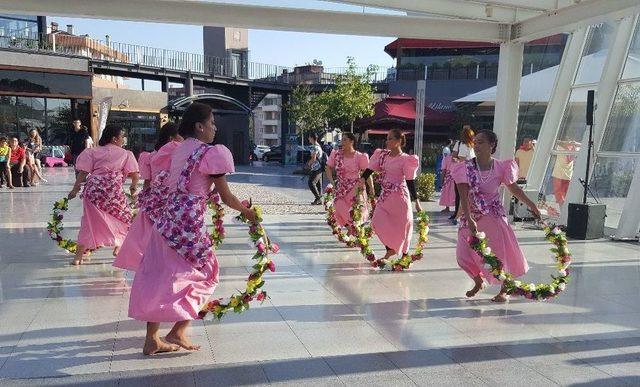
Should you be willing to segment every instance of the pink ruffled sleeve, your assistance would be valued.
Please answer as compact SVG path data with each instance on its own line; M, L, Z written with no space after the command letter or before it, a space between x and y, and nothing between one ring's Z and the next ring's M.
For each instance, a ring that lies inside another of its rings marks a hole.
M335 168L336 160L336 155L338 151L333 149L327 161L326 165L332 168Z
M151 165L150 167L151 158L152 154L148 152L141 152L139 156L138 163L140 171L140 178L143 179L148 180L146 179L151 179Z
M451 175L454 180L456 184L468 183L468 179L467 175L466 164L465 162L458 162L456 163L451 163L450 167Z
M218 175L231 173L235 172L234 162L233 157L229 149L223 145L215 145L210 148L203 157L198 168L199 172L206 175Z
M129 173L139 172L139 167L134 155L131 151L126 151L125 161L124 164L123 169L123 173L126 177Z
M88 148L90 149L86 149L79 154L75 162L75 166L77 170L82 171L89 173L93 172L94 168L94 155L93 148Z
M358 169L361 170L368 168L369 162L369 158L368 154L364 153L360 153L359 152L357 161L358 165Z
M383 150L381 149L376 149L369 161L367 168L374 171L380 171L381 169L379 164L381 155Z
M499 163L502 170L502 182L506 185L510 185L518 181L519 169L517 163L513 160L494 160Z
M419 165L419 158L415 155L409 155L405 157L403 168L403 172L406 180L413 180L416 178L417 172Z

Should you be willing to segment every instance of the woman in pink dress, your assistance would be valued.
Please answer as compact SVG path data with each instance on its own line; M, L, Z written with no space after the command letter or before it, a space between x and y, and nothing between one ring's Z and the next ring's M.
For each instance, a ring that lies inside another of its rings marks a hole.
M81 195L83 203L83 211L78 238L78 244L75 257L71 264L76 265L82 264L84 254L87 249L93 250L105 246L113 246L115 256L126 235L132 220L132 216L122 187L127 177L131 178L130 193L135 194L139 178L138 165L133 154L129 151L122 148L125 141L125 133L122 127L115 125L106 125L99 142L99 147L85 149L78 157L76 161L76 169L78 173L75 184L68 195L69 199L76 197L84 182L84 187Z
M404 153L402 149L406 143L405 135L397 129L392 129L387 136L385 150L377 149L369 162L368 168L361 176L366 179L375 171L379 172L379 180L381 187L381 192L373 215L371 224L374 231L386 248L386 254L382 259L387 259L394 255L407 253L409 249L413 230L413 216L410 202L415 202L415 207L418 212L422 210L416 191L414 182L419 164L417 156Z
M369 158L367 154L356 151L354 147L355 141L355 137L352 132L343 133L341 145L341 150L336 150L332 151L326 166L326 173L329 183L335 186L334 171L336 172L337 178L337 186L335 192L335 196L334 205L336 213L336 220L339 226L343 227L350 225L352 221L350 211L355 198L356 190L360 180L360 175L367 167L369 162ZM362 219L365 222L368 218L368 213L365 206ZM370 191L373 192L373 185L371 179L368 179ZM365 192L362 192L361 199L365 200Z
M197 350L200 346L193 344L184 333L191 320L197 319L201 307L211 296L218 282L218 263L213 251L211 241L205 227L206 202L214 187L225 204L241 213L251 221L256 220L254 211L244 206L230 191L225 175L234 172L233 158L229 150L221 145L209 146L215 137L216 129L211 107L200 103L192 103L183 115L179 132L186 139L174 150L166 184L170 189L164 200L165 204L154 221L154 226L132 284L129 307L129 317L147 322L147 332L143 353L147 355L180 349ZM158 333L161 322L174 322L172 328L163 341Z
M162 197L165 187L163 178L169 170L172 154L183 138L178 134L178 126L173 123L167 123L161 129L153 153L142 152L139 158L140 176L144 181L143 189L138 195L137 206L138 212L120 249L113 264L114 267L135 271L139 264L153 227L150 215L152 209L162 202L157 198Z
M501 283L491 273L484 268L484 260L469 246L468 239L479 231L484 232L488 240L488 245L496 256L501 260L505 271L516 277L524 275L528 270L528 264L520 248L515 235L507 220L505 208L503 207L499 190L501 185L506 186L512 194L527 205L535 216L540 218L540 211L516 183L518 179L518 167L514 160L500 160L491 158L497 147L498 139L494 132L483 129L475 137L474 148L476 157L456 165L452 173L460 194L460 206L462 213L456 252L458 265L475 281L474 287L466 293L467 297L473 297L483 288L485 280L491 284ZM507 299L505 289L501 288L500 292L491 300L504 303Z
M451 171L453 164L451 155L448 155L443 158L441 172L442 180L442 184L441 195L439 201L439 205L445 207L444 212L450 212L450 207L455 205L455 184L451 176Z

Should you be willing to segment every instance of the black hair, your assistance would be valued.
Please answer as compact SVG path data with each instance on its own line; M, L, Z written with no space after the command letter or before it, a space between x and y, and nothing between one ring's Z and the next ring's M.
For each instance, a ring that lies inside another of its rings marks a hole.
M480 130L476 135L477 136L481 134L485 135L485 136L488 141L492 146L491 154L493 154L496 152L498 144L498 138L495 132L485 129L484 130Z
M312 132L308 134L308 138L310 138L317 141L317 137L318 137L316 133Z
M522 139L523 141L529 139L529 140L533 140L534 139L533 136L529 135L524 135Z
M123 131L124 133L124 128L118 125L112 124L108 124L104 129L98 143L101 146L107 145L111 142L114 137L118 137Z
M0 136L0 142L4 141L8 141L7 137L5 136Z
M157 141L154 147L156 151L166 144L171 140L171 137L175 137L178 133L178 125L172 122L169 122L162 126L160 130Z
M350 132L345 132L341 135L344 137L348 138L350 140L354 143L356 142L356 138L354 134Z
M401 147L404 147L406 144L406 137L404 133L403 133L398 129L392 129L388 132L396 139L401 140Z
M195 137L195 127L196 123L203 123L209 119L212 113L212 107L204 103L193 102L186 110L183 114L179 127L178 132L183 138L191 138Z

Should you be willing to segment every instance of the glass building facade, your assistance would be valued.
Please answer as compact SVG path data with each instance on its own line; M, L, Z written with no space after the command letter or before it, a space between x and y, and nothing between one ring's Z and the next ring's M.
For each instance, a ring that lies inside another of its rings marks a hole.
M40 31L39 16L18 15L0 14L0 36L21 38L28 39L38 39L39 35L45 31Z

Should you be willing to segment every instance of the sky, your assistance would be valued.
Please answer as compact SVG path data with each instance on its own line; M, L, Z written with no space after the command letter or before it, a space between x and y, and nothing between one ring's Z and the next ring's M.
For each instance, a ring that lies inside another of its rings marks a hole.
M353 36L261 30L249 30L250 61L285 66L303 65L317 59L322 60L326 68L345 67L347 56L353 56L358 66L365 67L372 63L383 68L393 66L393 59L383 51L384 46L393 41L393 38L388 38ZM74 24L76 34L87 34L94 39L103 39L108 34L114 42L134 44L202 54L203 50L202 37L202 27L196 26L71 18L49 17L47 22L56 21L63 30L67 24ZM216 2L262 5L302 7L343 11L381 13L395 13L393 12L313 0L216 0Z

